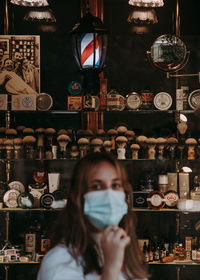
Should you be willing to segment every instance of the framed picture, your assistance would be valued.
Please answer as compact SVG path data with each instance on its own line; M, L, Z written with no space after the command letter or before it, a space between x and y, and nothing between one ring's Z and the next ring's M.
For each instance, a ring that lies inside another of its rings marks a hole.
M30 35L0 35L0 94L36 94L36 95L40 93L40 36Z

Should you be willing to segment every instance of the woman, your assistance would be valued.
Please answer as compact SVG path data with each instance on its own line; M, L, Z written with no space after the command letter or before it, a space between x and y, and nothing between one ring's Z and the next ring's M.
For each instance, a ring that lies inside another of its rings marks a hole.
M135 218L128 203L128 198L131 192L131 189L124 166L115 158L110 153L90 153L78 162L75 167L72 175L70 195L66 208L61 213L57 221L52 239L52 247L43 259L38 276L37 280L73 280L94 279L108 280L145 279L148 275L146 268L142 264L142 256L139 248L135 231Z

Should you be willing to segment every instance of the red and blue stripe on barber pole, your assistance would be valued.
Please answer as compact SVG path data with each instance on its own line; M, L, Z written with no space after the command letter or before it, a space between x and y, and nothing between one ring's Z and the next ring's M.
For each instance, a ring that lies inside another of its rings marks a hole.
M81 36L81 63L83 68L98 67L100 66L100 52L99 39L97 34L95 34L95 50L94 49L94 33L82 33ZM94 59L94 54L95 56L95 62ZM93 52L95 51L95 53Z

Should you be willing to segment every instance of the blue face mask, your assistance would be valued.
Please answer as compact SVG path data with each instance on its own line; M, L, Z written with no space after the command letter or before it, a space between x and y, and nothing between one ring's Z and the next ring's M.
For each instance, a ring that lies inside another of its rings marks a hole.
M128 210L128 206L125 200L125 193L121 191L114 191L111 189L107 189L105 190L97 191L93 191L85 194L84 196L85 200L84 207L84 214L87 215L92 224L101 229L102 229L108 225L118 225L122 218L127 212Z

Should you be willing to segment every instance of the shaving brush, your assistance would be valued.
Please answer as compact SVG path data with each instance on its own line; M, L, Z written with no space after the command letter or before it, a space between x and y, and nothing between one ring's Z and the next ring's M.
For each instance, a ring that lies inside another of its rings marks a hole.
M112 143L112 151L115 151L115 138L116 138L118 134L117 130L113 129L109 129L107 132L107 134Z
M41 161L42 160L44 156L44 130L45 132L44 128L39 128L35 129L35 134L37 137L37 141L38 157Z
M148 137L146 141L148 148L148 159L153 160L156 158L156 152L155 147L156 149L157 140L155 138L151 137L149 139Z
M12 128L7 129L5 130L5 134L6 138L10 139L14 139L17 135L17 130Z
M0 138L5 138L5 135L6 127L0 127Z
M89 140L87 138L83 138L83 137L79 139L78 138L78 142L80 153L80 158L84 157L87 153L87 151L89 144Z
M140 146L138 144L134 143L130 146L130 147L132 154L132 158L133 160L137 160L138 158L138 152L140 148Z
M55 133L56 135L56 130L53 128L46 128L44 131L44 133L46 137L45 154L45 158L48 159L57 158L57 142L55 145L54 141ZM55 151L55 154L53 154L53 151Z
M117 158L120 159L126 159L125 152L126 154L126 150L125 148L128 140L127 137L123 136L117 136L115 142L116 140L117 148Z
M5 147L6 151L6 158L9 160L13 158L13 139L5 139L4 142Z
M25 154L25 158L28 159L34 159L35 157L35 151L34 147L36 142L36 138L35 137L31 135L28 135L23 138L23 142Z
M94 152L101 152L101 149L103 145L103 143L102 139L98 138L95 138L91 140L90 144L93 151Z
M185 144L187 145L188 149L187 156L188 160L194 160L195 158L195 153L196 155L195 150L196 145L197 147L197 143L196 139L193 138L189 138L185 140Z
M112 142L109 140L105 140L103 143L104 150L107 152L111 152L112 148Z
M60 158L67 158L67 146L68 144L71 140L69 136L65 134L61 134L57 137L57 141L59 145L60 151Z
M28 136L28 135L33 136L34 134L34 129L30 128L26 128L26 126L23 130L23 137Z
M22 138L15 138L13 139L14 151L14 157L15 159L19 159L23 157L22 156L23 152L22 154L23 148L23 142Z

